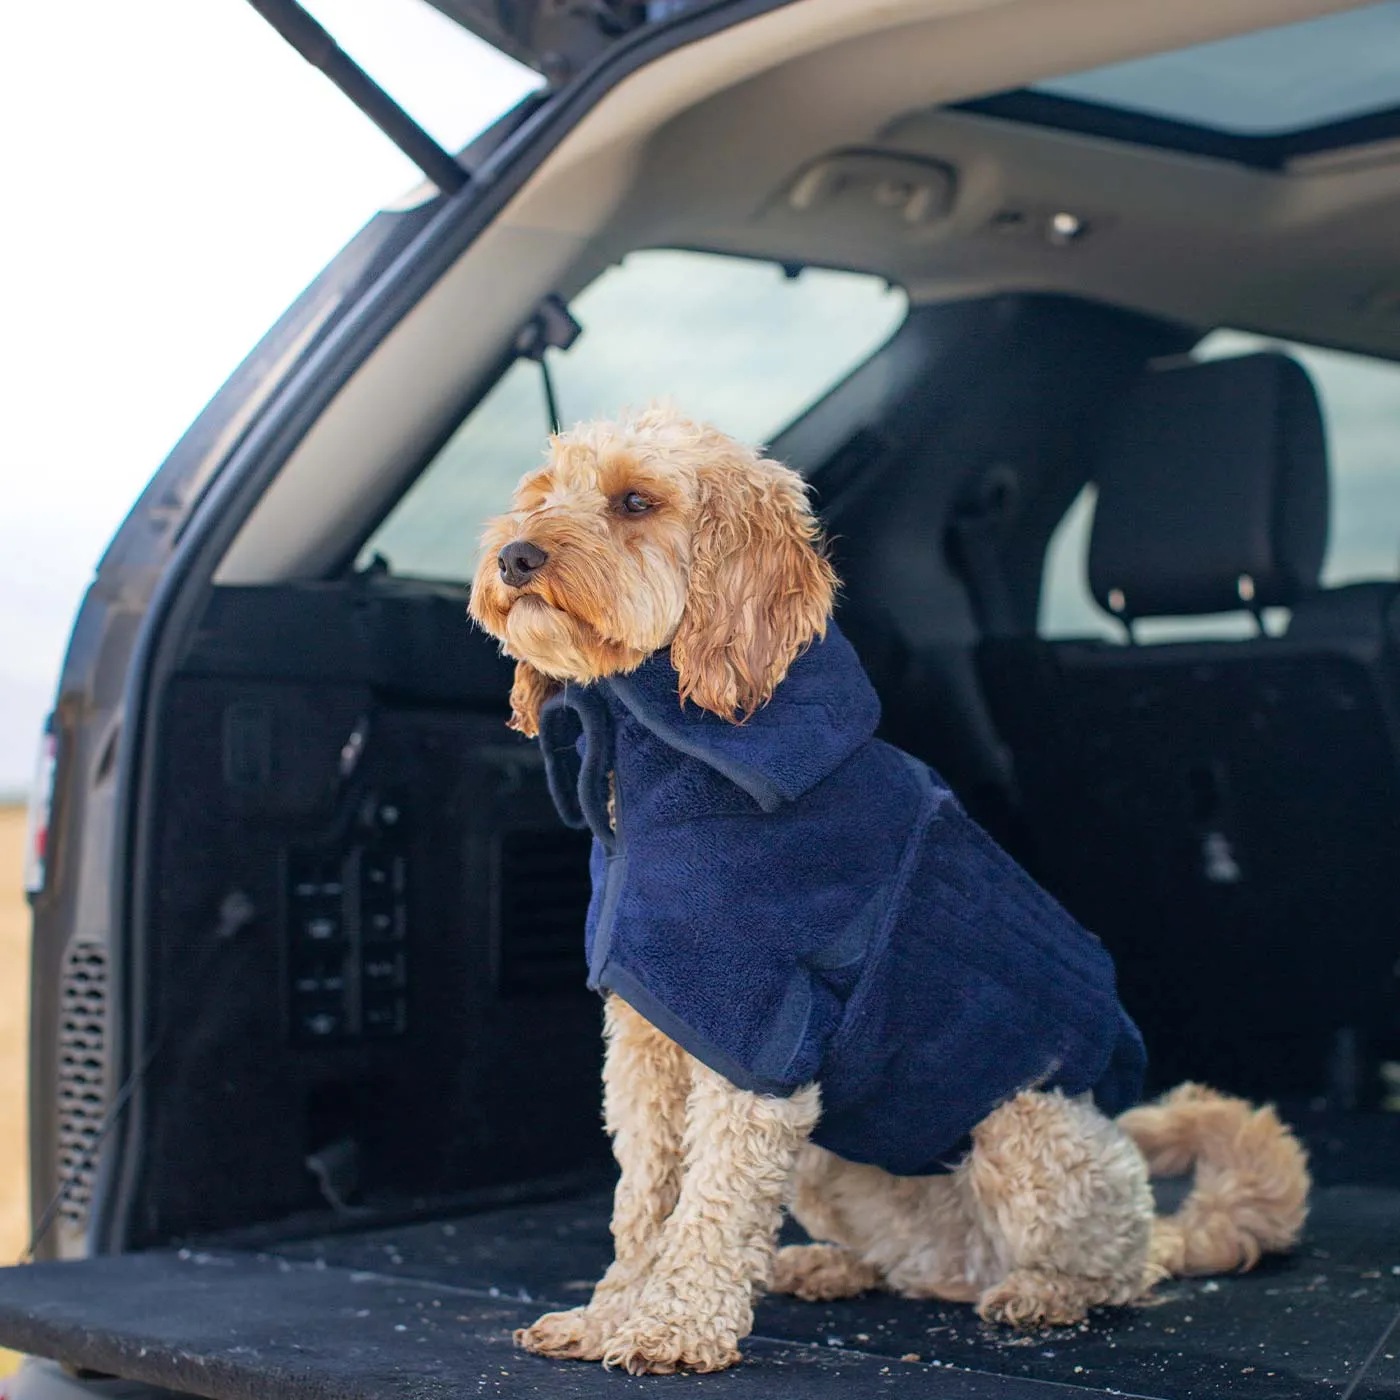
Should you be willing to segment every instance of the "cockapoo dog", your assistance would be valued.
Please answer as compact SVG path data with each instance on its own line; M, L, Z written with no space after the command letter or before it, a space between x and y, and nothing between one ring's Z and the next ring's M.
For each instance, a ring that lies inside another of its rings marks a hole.
M516 1335L528 1351L654 1373L719 1370L738 1361L757 1293L769 1289L827 1301L873 1289L975 1304L983 1319L1020 1326L1074 1324L1092 1307L1142 1300L1162 1277L1243 1269L1299 1239L1310 1184L1303 1149L1272 1112L1191 1084L1138 1108L1142 1042L1117 1001L1109 955L973 824L934 771L873 738L879 705L831 615L836 584L800 477L776 461L664 408L583 426L553 438L547 462L520 482L509 512L487 525L470 611L516 662L511 726L542 741L552 793L566 820L594 830L594 896L587 921L591 984L606 994L605 1120L620 1169L612 1222L616 1257L585 1307L545 1315ZM1149 1178L1195 1168L1194 1189L1174 1216L1155 1217ZM785 1205L817 1244L774 1249Z

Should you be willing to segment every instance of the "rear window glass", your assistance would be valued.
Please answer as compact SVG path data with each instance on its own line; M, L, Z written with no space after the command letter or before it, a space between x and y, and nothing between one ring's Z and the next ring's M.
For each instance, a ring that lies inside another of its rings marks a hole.
M1321 401L1327 437L1331 491L1329 536L1322 576L1323 587L1400 577L1400 364L1221 329L1204 339L1194 352L1197 359L1226 358L1271 348L1290 354L1308 370ZM1058 526L1046 554L1040 605L1040 634L1050 637L1096 636L1123 641L1123 626L1099 609L1087 586L1087 558L1094 503L1093 485L1086 486ZM1252 618L1242 614L1212 618L1146 619L1134 625L1139 641L1254 635L1257 629ZM1276 615L1265 621L1281 627L1287 616Z
M791 277L776 265L717 255L672 251L644 251L631 255L576 296L570 308L584 332L567 352L547 352L564 425L663 399L747 442L768 441L881 347L906 316L905 294L868 275L812 269ZM395 573L434 579L467 580L473 569L476 539L486 518L503 510L516 480L541 462L549 433L538 364L519 360L479 403L363 547L360 565L380 553Z

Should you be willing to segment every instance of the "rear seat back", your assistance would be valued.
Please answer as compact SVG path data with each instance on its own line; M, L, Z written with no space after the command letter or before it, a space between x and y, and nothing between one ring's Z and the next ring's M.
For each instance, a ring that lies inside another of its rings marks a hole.
M1123 647L1101 642L992 638L980 650L981 673L994 719L1013 754L1034 870L1116 952L1125 1001L1143 1025L1159 1083L1199 1076L1256 1094L1329 1092L1344 1101L1372 1091L1374 1059L1394 1050L1400 917L1400 614L1394 584L1363 585L1328 593L1317 589L1327 530L1327 466L1319 407L1305 371L1286 356L1271 354L1156 370L1140 381L1107 433L1094 473L1099 493L1089 554L1089 583L1098 602L1125 622L1281 606L1295 610L1286 636Z

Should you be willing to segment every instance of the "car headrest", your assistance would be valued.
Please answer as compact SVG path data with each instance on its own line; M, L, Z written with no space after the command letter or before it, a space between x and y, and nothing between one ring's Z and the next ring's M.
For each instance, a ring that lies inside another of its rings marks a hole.
M1290 605L1317 586L1327 538L1329 497L1325 437L1317 396L1305 369L1285 354L1260 353L1234 359L1185 364L1148 371L1136 384L1106 430L1094 473L1098 493L1089 553L1089 585L1099 605L1126 620L1146 616L1181 616Z

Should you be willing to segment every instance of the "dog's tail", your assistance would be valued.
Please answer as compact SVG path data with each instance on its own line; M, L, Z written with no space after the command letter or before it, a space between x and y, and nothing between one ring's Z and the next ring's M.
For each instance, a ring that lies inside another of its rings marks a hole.
M1182 1176L1194 1166L1193 1188L1176 1213L1155 1218L1151 1242L1148 1285L1164 1277L1213 1274L1251 1269L1265 1253L1286 1251L1298 1242L1306 1217L1310 1181L1306 1152L1271 1106L1259 1107L1193 1083L1184 1083L1154 1102L1125 1112L1117 1121L1142 1152L1153 1177Z

